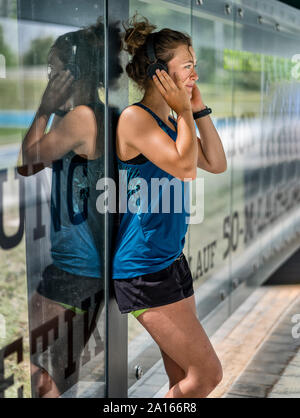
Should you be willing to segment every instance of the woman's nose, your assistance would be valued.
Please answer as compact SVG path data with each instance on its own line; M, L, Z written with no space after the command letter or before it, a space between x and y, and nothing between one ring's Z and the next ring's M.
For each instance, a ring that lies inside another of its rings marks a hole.
M196 71L194 70L196 69L194 69L191 75L191 78L195 79L196 82L199 78Z

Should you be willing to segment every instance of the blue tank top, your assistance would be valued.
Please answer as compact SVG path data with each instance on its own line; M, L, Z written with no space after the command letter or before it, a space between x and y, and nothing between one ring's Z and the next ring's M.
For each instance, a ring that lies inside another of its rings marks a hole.
M98 179L104 177L104 158L103 154L98 159L89 160L80 156L71 150L58 160L52 162L51 212L50 238L51 242L51 254L54 264L59 268L72 274L98 278L102 278L101 263L101 254L103 254L103 245L102 240L104 232L103 215L97 212L96 205L97 194L96 183Z
M138 157L142 156L142 163L136 164L132 163L137 157L128 162L122 161L116 155L119 172L119 189L126 192L126 205L131 200L131 208L136 204L137 211L120 209L120 220L113 260L113 279L123 279L136 277L144 274L157 272L169 266L181 253L185 244L185 236L187 232L190 212L189 203L190 186L188 182L184 182L161 169L141 154ZM167 125L152 111L141 103L134 103L149 112L155 119L160 127L175 141L177 137L177 123L169 117L176 128L176 132ZM151 195L151 179L161 180L159 189L152 188L152 199ZM147 182L147 192L141 193L142 188L141 181ZM170 201L169 209L163 209L162 201ZM134 187L126 188L126 181L128 185L131 179ZM165 196L170 196L170 198L165 200Z

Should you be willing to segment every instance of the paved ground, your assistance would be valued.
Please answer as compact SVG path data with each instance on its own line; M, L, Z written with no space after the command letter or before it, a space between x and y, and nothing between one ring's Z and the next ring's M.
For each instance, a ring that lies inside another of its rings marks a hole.
M223 380L209 396L211 398L227 397L242 398L300 397L300 325L298 329L295 320L300 324L300 285L281 285L279 286L263 286L256 289L253 293L234 313L210 339L221 361L223 368ZM130 388L128 397L133 398L147 397L152 398L164 397L168 389L168 381L162 359ZM296 334L292 335L293 326Z

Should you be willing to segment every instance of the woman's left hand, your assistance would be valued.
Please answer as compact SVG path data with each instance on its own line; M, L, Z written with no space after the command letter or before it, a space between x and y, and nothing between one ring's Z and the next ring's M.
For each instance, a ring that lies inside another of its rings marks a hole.
M203 102L200 91L198 87L195 82L195 85L194 83L192 91L191 104L193 113L201 110L206 108L206 107Z

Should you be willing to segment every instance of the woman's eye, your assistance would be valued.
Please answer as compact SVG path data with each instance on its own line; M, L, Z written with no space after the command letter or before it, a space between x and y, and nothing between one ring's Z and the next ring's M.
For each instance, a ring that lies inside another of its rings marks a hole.
M191 64L184 67L189 69L193 66ZM194 65L194 68L198 67L196 66L198 65Z

